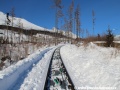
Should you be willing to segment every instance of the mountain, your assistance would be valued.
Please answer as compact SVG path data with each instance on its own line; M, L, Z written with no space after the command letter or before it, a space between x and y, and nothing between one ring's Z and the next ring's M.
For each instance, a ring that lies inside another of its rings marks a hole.
M116 35L114 38L115 40L119 40L120 42L120 35Z
M25 29L31 29L40 30L44 30L44 28L36 25L24 19L20 18L14 17L13 24L14 27L23 27ZM0 11L0 25L6 25L7 17L6 19L6 14L4 14L4 13ZM10 21L12 21L12 17L10 15L9 17ZM11 22L9 26L12 26L12 24Z
M13 23L13 27L20 27L27 30L34 29L35 30L46 31L53 32L51 33L57 32L55 28L51 29L47 29L36 25L24 19L16 17L14 17ZM4 13L0 11L0 25L6 25L7 18L5 13L4 15ZM58 30L58 33L61 33L66 36L68 32L66 32L62 30ZM70 37L72 35L73 38L76 38L76 35L75 34L70 32ZM12 21L12 17L10 15L9 17L10 21ZM11 22L9 26L12 26L12 24Z

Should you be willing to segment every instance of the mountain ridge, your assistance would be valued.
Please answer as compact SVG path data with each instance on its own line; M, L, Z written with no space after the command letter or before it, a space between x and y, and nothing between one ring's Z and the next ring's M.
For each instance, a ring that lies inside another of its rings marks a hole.
M14 17L13 22L13 27L21 27L28 30L31 29L40 30L44 30L45 28L39 26L32 23L27 20L22 18ZM6 25L7 17L6 19L6 14L0 11L0 25ZM12 17L10 15L9 17L10 21L12 21ZM11 22L9 26L12 26L12 24Z

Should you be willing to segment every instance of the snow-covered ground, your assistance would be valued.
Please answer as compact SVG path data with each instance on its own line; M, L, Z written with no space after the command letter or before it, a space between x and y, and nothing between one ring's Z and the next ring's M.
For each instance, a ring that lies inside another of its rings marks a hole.
M68 44L63 46L60 51L61 55L61 59L62 58L66 68L76 88L82 90L88 90L90 89L86 89L91 87L93 88L89 90L100 90L98 89L92 89L95 87L104 88L101 90L105 90L106 87L107 89L108 90L115 89L116 87L116 90L120 90L120 50L115 48L113 48L99 47L92 43L91 43L86 46L82 46L82 45L78 47L77 46ZM36 52L30 55L25 59L21 61L18 61L16 64L12 65L5 69L1 71L0 72L0 90L43 90L47 73L50 60L52 56L53 52L57 47L48 47L50 48L45 48L37 50ZM80 87L88 87L85 89L80 89Z
M61 56L71 78L76 87L80 89L81 87L86 88L81 90L87 90L87 88L92 87L96 87L101 88L99 87L104 88L101 90L105 90L105 86L107 89L108 90L115 89L116 87L116 90L120 90L120 50L114 48L110 48L100 47L97 46L92 43L90 43L90 44L86 46L82 46L78 47L74 45L67 45L62 47L61 50ZM93 88L89 90L100 90L98 89L93 89Z
M36 52L32 54L25 59L16 63L15 65L11 65L11 66L7 68L2 71L0 71L0 90L18 90L20 87L20 90L35 90L33 89L37 88L37 90L44 90L39 88L43 88L45 82L44 82L46 78L48 68L51 57L54 50L54 48L53 50L51 46L51 48L46 48L41 50L41 49L36 51Z

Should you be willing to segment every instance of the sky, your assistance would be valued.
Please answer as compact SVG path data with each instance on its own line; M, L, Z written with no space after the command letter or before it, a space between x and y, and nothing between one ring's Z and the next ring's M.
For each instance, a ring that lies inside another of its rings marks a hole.
M109 28L113 31L114 35L119 34L120 34L120 0L74 0L75 2L75 9L78 4L80 4L80 15L81 29L85 30L84 31L88 30L90 34L93 34L92 14L92 10L94 10L95 16L95 24L94 35L100 34L104 34L108 28L109 25L111 27ZM5 13L10 12L13 7L15 8L15 15L16 17L20 17L25 19L39 26L44 27L50 29L52 29L55 25L55 9L51 6L53 6L53 4L52 0L0 0L0 11L4 12ZM67 11L70 4L72 0L62 0L62 4L64 7L63 9L64 17L62 18L67 17ZM59 20L59 26L63 24L64 22L63 20Z

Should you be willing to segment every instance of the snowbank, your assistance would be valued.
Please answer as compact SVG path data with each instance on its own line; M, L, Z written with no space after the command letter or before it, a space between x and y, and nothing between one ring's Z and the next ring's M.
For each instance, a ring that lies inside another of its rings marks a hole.
M2 71L0 71L0 90L6 90L10 89L17 83L18 83L20 77L22 77L27 71L33 67L33 65L35 65L40 59L41 61L41 59L45 53L49 51L50 50L52 49L50 48L46 48L48 49L43 49L42 51L40 50L36 51L36 52L29 56L27 56L29 57L25 59L21 61L20 61L14 65L11 66L7 68Z
M72 80L76 87L112 87L117 89L115 90L120 90L120 50L118 50L114 48L109 48L99 47L95 45L92 43L89 44L89 45L85 47L83 46L77 47L73 45L67 45L61 48L61 52L60 50L61 56L69 74L72 79Z
M36 64L32 70L25 79L19 90L44 90L44 86L47 74L50 61L54 50L53 48L52 50L48 51L37 65Z

